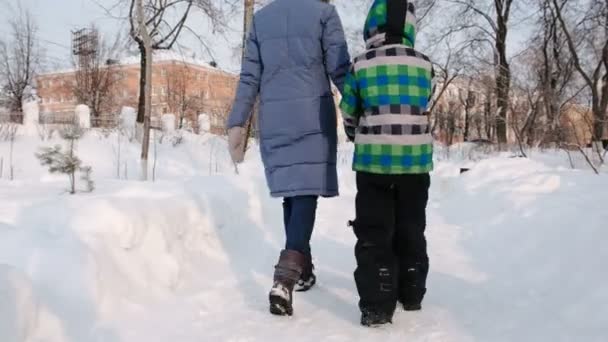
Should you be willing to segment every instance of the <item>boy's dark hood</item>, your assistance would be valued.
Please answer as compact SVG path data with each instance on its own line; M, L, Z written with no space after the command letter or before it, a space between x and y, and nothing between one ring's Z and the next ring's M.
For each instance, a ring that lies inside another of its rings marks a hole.
M414 48L416 37L416 25L415 6L412 1L402 0L375 0L370 10L365 23L364 32L364 37L367 48L375 48L384 45L395 44L399 44Z

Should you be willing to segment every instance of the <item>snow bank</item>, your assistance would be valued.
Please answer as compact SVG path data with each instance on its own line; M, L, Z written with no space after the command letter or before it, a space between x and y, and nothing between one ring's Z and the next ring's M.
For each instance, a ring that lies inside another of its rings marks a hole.
M38 311L39 311L34 288L29 278L25 275L16 269L7 265L0 264L0 336L3 341L26 341L33 333L37 326Z
M226 140L222 137L207 135L197 135L180 130L179 135L182 143L174 145L172 139L164 139L158 142L156 148L156 180L165 180L180 181L185 178L200 175L213 175L221 173L229 174L234 172L234 168L229 158ZM98 180L111 179L134 180L138 179L140 165L139 161L141 150L141 145L133 139L133 132L123 128L122 133L91 130L82 138L78 142L77 153L85 165L90 165L93 169L93 179ZM42 167L35 155L39 148L45 146L64 145L63 140L56 136L50 140L41 141L38 136L18 136L14 150L19 152L13 155L14 176L17 181L28 182L51 182L64 179L62 176L48 174L46 168ZM0 158L4 159L5 179L7 174L10 146L9 142L0 142ZM151 175L154 156L151 151L149 167ZM257 151L254 147L250 152L254 156Z
M32 153L41 143L24 137L18 140L17 182L0 181L0 264L9 265L0 269L0 293L8 293L9 304L0 305L0 341L24 341L27 336L45 337L33 341L71 342L76 341L181 341L267 340L398 341L602 341L608 333L608 282L603 263L608 257L605 207L608 202L608 178L528 159L493 155L472 163L471 172L459 175L460 161L440 160L434 173L428 212L428 237L431 261L429 292L421 313L396 312L393 326L373 331L358 327L357 293L352 277L354 236L344 223L354 215L355 178L350 169L352 145L341 145L338 158L342 198L321 201L312 245L320 285L309 293L295 295L296 315L288 320L268 315L266 298L278 252L283 246L281 201L269 198L257 149L252 148L235 176L223 138L183 133L184 141L175 147L168 141L158 144L157 183L130 182L137 169L139 146L120 140L116 133L104 135L92 129L79 144L78 151L86 165L92 165L98 188L94 194L64 195L65 179L52 177L37 165ZM126 165L128 177L121 175ZM117 162L118 145L122 155ZM1 154L7 143L0 143Z
M454 226L444 233L458 233L463 254L469 259L467 268L474 270L477 276L466 276L466 268L458 267L449 260L441 261L434 266L441 272L430 277L435 286L449 286L459 294L448 299L447 306L480 341L492 340L569 341L575 340L598 341L608 332L608 308L597 303L608 303L608 278L604 272L599 272L608 256L608 251L604 246L608 233L605 228L608 217L605 207L608 202L608 176L595 176L588 172L557 170L540 163L520 158L492 158L475 164L471 171L461 176L444 179L433 195L439 201L435 205L445 222ZM434 246L431 238L431 248L442 255L446 252ZM448 170L441 168L437 172L448 174ZM467 283L476 279L472 285Z

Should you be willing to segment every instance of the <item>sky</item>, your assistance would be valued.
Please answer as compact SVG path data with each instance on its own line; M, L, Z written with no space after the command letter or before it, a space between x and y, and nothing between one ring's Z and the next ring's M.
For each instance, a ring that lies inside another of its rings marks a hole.
M116 27L117 21L107 18L102 10L90 0L0 0L0 19L0 33L5 37L10 31L8 20L19 12L19 7L30 10L37 23L42 44L46 51L45 56L49 64L62 64L69 60L70 54L70 38L71 30L94 23L101 27Z
M70 64L70 31L94 23L106 36L114 36L118 31L126 29L126 23L108 17L107 13L100 5L110 8L117 0L0 0L0 34L7 35L10 30L8 20L18 12L19 6L29 9L35 18L40 29L40 35L44 47L46 51L47 69L64 67ZM195 27L198 33L205 34L213 46L214 58L218 63L220 67L233 71L237 71L239 67L239 53L242 25L242 13L235 13L231 18L230 29L221 37L212 33L210 27L205 23L202 15L196 13L191 16L189 25ZM362 27L367 10L364 6L351 4L347 1L335 1L345 26L349 27L351 31ZM203 59L212 59L201 46L198 40L187 32L182 42L182 48L196 52ZM354 37L358 42L351 45L362 45L362 38ZM121 13L114 11L117 15Z
M45 69L55 69L70 66L70 32L77 28L88 26L93 22L107 37L114 37L117 32L125 32L126 22L108 17L107 13L101 6L110 8L117 0L0 0L0 34L5 37L10 31L8 20L19 12L19 7L30 9L40 29L40 36L45 52ZM194 36L186 32L181 42L179 50L197 54L197 57L210 61L214 58L220 67L232 71L239 71L240 39L242 27L242 13L232 15L228 30L222 35L214 34L202 14L194 12L190 17L189 24L196 32L206 37L213 48L213 56L210 56ZM342 18L346 30L351 32L361 29L367 10L364 5L360 5L350 0L338 0L334 1ZM512 51L514 55L525 42L522 37L526 36L525 30L520 32L516 30L511 34ZM362 45L362 38L353 35L351 42L353 49L360 49ZM120 11L114 11L115 16L121 15ZM441 17L436 20L441 21Z

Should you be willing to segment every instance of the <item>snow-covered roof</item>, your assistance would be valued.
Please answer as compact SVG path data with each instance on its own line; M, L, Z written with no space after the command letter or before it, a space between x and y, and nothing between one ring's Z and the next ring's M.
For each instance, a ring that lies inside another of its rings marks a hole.
M173 62L189 64L189 65L203 68L227 74L236 75L235 73L212 66L209 62L197 57L194 53L188 53L186 52L182 53L174 51L161 50L159 51L154 51L153 58L153 64L162 63ZM139 66L140 62L140 56L135 54L122 57L113 65L124 66ZM63 74L74 73L77 69L73 67L69 68L61 69L39 74L41 76L45 76Z

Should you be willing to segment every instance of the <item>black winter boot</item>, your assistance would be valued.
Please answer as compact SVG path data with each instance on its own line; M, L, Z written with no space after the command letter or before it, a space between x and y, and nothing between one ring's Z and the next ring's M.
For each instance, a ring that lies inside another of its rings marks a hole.
M400 282L399 300L402 304L405 311L417 311L422 309L421 305L425 294L426 294L426 290L420 280L420 270L416 268L409 268L405 274L401 276Z
M286 315L291 316L293 313L293 291L295 286L302 274L306 260L306 256L299 252L291 250L283 250L280 255L279 261L275 268L274 279L274 283L269 295L270 308L270 312L275 315L285 316Z
M361 320L361 325L368 327L378 327L392 322L392 314L390 313L372 309L362 308L361 313L362 311Z
M314 265L311 257L307 257L307 262L304 268L300 278L297 283L295 287L295 291L300 292L305 292L311 289L316 283L316 277L314 273Z

